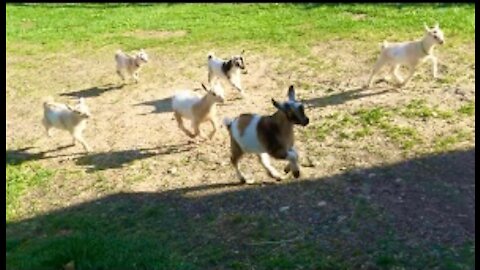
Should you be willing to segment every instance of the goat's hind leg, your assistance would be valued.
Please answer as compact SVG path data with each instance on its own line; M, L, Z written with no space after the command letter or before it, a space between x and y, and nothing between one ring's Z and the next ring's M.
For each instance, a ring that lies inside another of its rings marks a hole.
M371 87L372 85L373 79L374 77L386 63L386 59L384 55L382 54L381 54L374 66L372 70L369 78L367 83L367 87Z
M182 117L178 112L174 112L174 116L180 129L188 136L191 138L193 138L195 137L190 131L186 129L183 123L183 121Z
M236 175L242 184L246 183L248 184L252 184L255 182L251 181L247 181L246 177L244 176L239 167L239 162L244 153L243 151L233 137L230 137L231 141L231 158L230 158L232 166L234 167L236 171Z
M51 126L49 121L48 121L45 117L42 121L43 126L45 127L46 131L48 137L52 137L51 130L52 127Z

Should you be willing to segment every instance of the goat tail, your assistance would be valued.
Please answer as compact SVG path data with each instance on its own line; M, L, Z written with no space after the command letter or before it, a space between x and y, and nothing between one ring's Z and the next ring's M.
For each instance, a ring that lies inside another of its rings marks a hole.
M52 96L48 96L44 98L43 101L43 107L45 108L50 104L54 102L54 98Z
M388 47L388 43L385 39L380 45L381 50L382 50Z
M121 49L118 49L115 53L115 59L119 59L117 58L123 53Z
M223 125L226 126L227 129L230 130L232 122L233 122L233 119L226 117L223 120Z

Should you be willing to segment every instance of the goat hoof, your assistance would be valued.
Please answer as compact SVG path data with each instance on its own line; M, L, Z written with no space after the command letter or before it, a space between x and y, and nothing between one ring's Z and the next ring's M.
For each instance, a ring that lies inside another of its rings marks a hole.
M299 178L300 176L300 171L293 171L293 175L295 178Z
M274 174L268 173L269 176L277 181L281 181L282 179L282 177L280 175L276 174Z

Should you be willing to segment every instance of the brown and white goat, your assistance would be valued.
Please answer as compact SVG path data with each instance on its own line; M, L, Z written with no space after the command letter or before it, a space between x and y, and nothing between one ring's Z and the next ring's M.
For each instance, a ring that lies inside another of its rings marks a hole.
M47 135L51 138L51 128L54 127L63 130L69 131L73 138L73 145L75 145L76 141L80 142L84 147L85 151L89 152L92 150L83 138L82 133L86 127L87 119L91 117L91 114L83 98L81 98L75 106L49 101L44 102L43 106L44 110L44 116L42 123L46 129Z
M263 116L256 114L242 114L234 119L224 118L224 124L228 129L231 141L231 163L235 167L237 176L242 183L253 183L253 181L248 181L239 169L239 161L244 153L255 153L270 177L275 178L278 182L283 178L270 163L270 156L277 159L288 160L289 164L284 168L285 174L291 171L296 179L300 176L300 172L298 164L298 155L294 147L294 138L293 125L300 125L305 126L309 124L309 119L305 114L303 104L295 100L295 91L293 85L288 88L288 101L280 103L272 98L272 103L278 109L273 115Z
M174 116L178 124L179 128L191 138L198 136L203 137L200 133L199 127L201 123L208 121L212 124L213 129L209 136L210 140L213 137L217 129L216 103L223 103L224 101L223 90L220 85L216 84L214 89L208 90L203 83L202 86L206 93L203 97L196 93L191 91L182 91L175 94L172 98L172 109L174 113ZM191 132L184 127L183 118L190 119L194 133Z

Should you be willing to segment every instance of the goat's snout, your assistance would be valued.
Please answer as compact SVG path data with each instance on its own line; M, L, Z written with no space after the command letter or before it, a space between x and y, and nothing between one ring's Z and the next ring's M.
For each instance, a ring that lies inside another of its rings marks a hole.
M301 125L303 126L307 126L309 123L309 118L308 117L304 117L306 118L302 121Z

